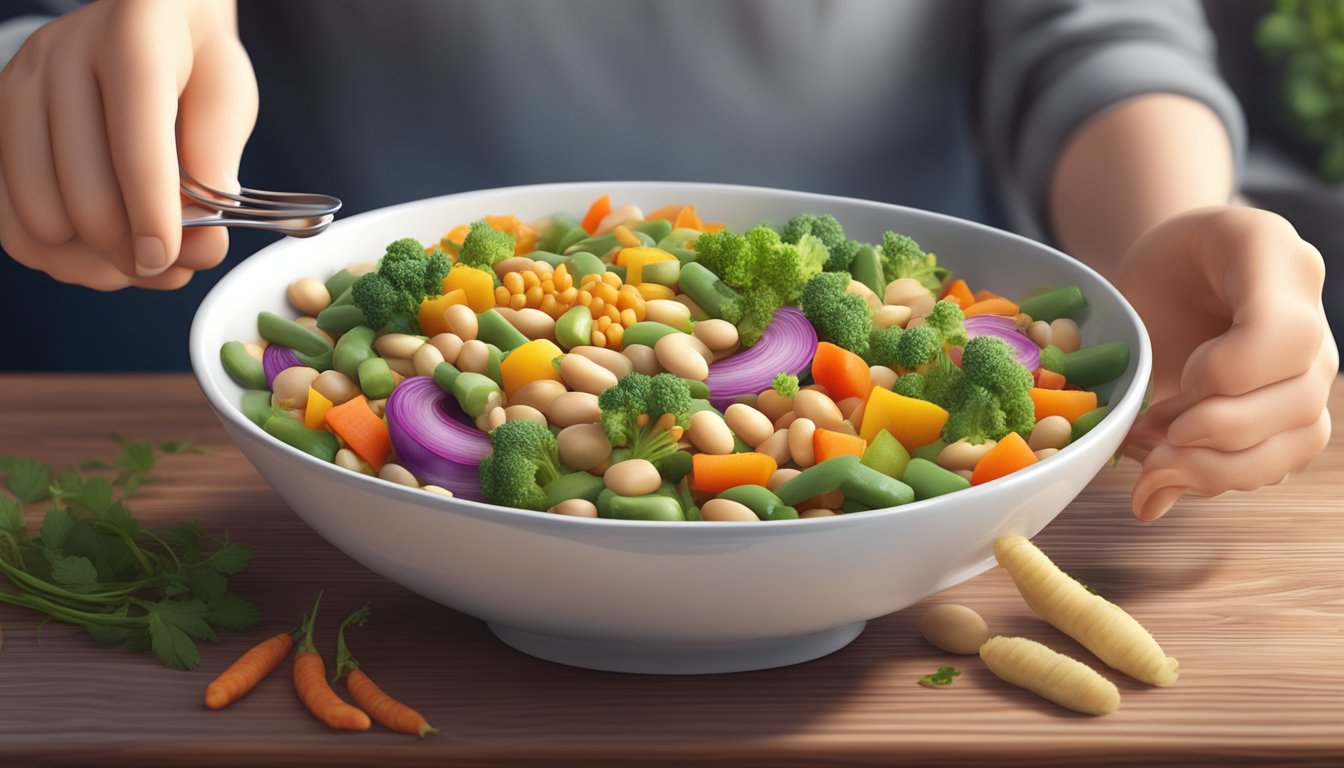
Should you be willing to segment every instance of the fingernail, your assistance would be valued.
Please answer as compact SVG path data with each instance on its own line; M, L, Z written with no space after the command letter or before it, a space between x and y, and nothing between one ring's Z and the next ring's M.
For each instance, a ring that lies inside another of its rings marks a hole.
M1153 493L1144 504L1139 515L1139 519L1150 522L1161 518L1170 510L1187 489L1181 486L1167 486Z
M168 256L161 240L150 236L136 236L134 243L134 253L137 274L144 277L153 276L162 272L168 265Z

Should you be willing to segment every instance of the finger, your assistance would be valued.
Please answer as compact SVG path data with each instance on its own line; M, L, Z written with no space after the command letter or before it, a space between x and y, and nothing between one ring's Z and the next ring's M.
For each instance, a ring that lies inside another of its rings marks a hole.
M1137 518L1150 521L1160 518L1186 490L1202 496L1213 496L1229 490L1251 491L1266 485L1278 484L1289 473L1301 471L1328 443L1331 430L1330 414L1326 411L1310 425L1280 433L1249 449L1230 453L1207 448L1160 445L1146 459L1132 495L1132 509Z
M1168 430L1173 421L1198 402L1198 398L1191 393L1182 393L1173 397L1152 403L1148 409L1139 415L1125 439L1127 450L1135 447L1146 454L1159 445L1166 442Z
M126 13L112 13L107 45L96 54L97 77L100 87L112 160L127 213L138 275L149 277L163 272L177 259L181 241L181 218L179 196L179 175L174 134L178 98L190 68L189 52L182 49L189 37L184 26L150 14L136 14L136 7L130 5Z
M229 240L227 229L223 227L194 227L183 231L182 238L181 253L176 265L195 271L203 271L216 267L227 255ZM193 205L183 209L183 218L193 218L208 213Z
M8 188L13 191L11 202L18 218L30 236L43 246L57 246L70 240L75 234L74 227L66 214L54 167L49 129L48 106L42 77L31 73L8 74L3 85L8 108L0 112L0 166L3 170Z
M1232 312L1230 330L1197 347L1182 371L1181 389L1207 395L1237 396L1302 374L1311 368L1325 330L1319 316L1324 267L1319 251L1299 238L1287 220L1268 212L1242 208L1224 213L1210 220L1209 235L1197 240L1208 273L1215 276L1210 287Z
M1326 407L1332 385L1338 370L1338 353L1332 339L1327 336L1311 369L1300 376L1273 384L1236 397L1214 396L1201 401L1172 421L1168 430L1168 439L1176 446L1207 447L1222 451L1240 451L1255 445L1280 432L1312 424Z
M48 95L51 104L53 149L57 175L65 205L78 236L90 249L108 254L116 268L129 277L136 277L127 215L109 149L100 92L88 59L71 57L55 64Z

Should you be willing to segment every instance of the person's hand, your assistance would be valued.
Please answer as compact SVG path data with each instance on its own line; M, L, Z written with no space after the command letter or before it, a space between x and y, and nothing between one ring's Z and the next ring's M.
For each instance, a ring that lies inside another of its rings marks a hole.
M219 189L236 190L238 162L257 115L257 89L250 62L238 39L232 0L99 0L45 25L34 33L0 75L0 246L19 262L61 281L107 291L135 285L169 290L185 284L196 271L214 267L225 257L229 240L223 227L182 230L183 203L179 193L179 162L195 179Z
M1144 463L1131 500L1135 516L1151 521L1165 514L1184 491L1207 497L1229 490L1247 491L1283 481L1289 473L1301 471L1327 444L1332 425L1325 405L1340 361L1322 306L1324 267L1319 251L1301 239L1286 220L1267 211L1231 206L1204 209L1180 215L1154 228L1134 245L1116 274L1115 283L1142 316L1154 346L1154 396L1151 408L1139 417L1127 440L1127 451Z

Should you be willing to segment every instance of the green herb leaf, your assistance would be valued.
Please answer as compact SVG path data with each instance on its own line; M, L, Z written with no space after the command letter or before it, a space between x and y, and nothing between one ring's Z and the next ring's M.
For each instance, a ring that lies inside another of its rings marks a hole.
M238 631L250 628L257 625L260 621L260 611L253 603L235 595L229 594L211 603L207 617L212 624L222 629L232 631Z
M927 687L941 687L951 685L956 677L962 673L955 668L950 666L940 666L935 672L921 677L919 683Z
M21 534L25 532L24 516L21 508L18 503L6 496L0 496L0 531Z
M52 481L52 475L49 467L39 462L13 457L6 457L4 469L6 473L6 483L10 491L23 502L30 503L47 498Z
M84 625L84 628L97 646L114 646L126 643L132 636L132 631L124 627L95 624Z
M186 580L193 598L200 600L212 605L227 594L227 578L221 574L209 570L197 569L189 572Z
M65 556L53 561L52 578L56 583L68 586L89 587L97 584L97 572L92 562L88 558L77 556Z
M113 486L104 478L95 476L87 479L77 491L72 489L69 493L63 493L61 500L65 505L91 516L98 517L105 515L113 503Z
M157 447L160 452L166 455L172 455L186 453L207 453L208 451L203 447L196 445L194 441L188 440L180 440L176 441L166 441L158 443Z
M150 612L148 619L149 640L151 649L160 662L175 669L190 670L199 666L199 652L194 643L185 631L167 621L162 612L155 610Z
M43 546L55 550L59 550L63 547L68 536L74 525L74 521L69 512L63 508L53 507L46 512L40 528L40 536Z
M252 550L246 546L226 541L215 553L208 558L208 567L215 572L228 576L237 574L245 569L252 555Z

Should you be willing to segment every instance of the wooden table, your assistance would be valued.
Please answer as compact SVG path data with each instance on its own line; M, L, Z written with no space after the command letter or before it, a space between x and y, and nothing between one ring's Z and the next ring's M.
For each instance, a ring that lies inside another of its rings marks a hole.
M769 765L1024 762L1038 766L1188 764L1344 765L1344 515L1339 502L1344 474L1344 437L1338 436L1310 470L1282 486L1210 500L1185 500L1157 525L1132 520L1127 501L1134 464L1107 470L1037 540L1062 566L1135 614L1181 663L1181 679L1171 688L1151 689L1108 672L1123 692L1122 710L1103 719L1075 715L993 678L974 657L948 657L925 644L915 627L920 612L937 601L958 601L979 610L997 633L1027 635L1085 660L1088 653L1032 615L999 569L897 614L874 620L855 643L830 657L790 668L720 676L658 677L589 672L535 660L498 643L479 621L427 601L368 571L324 542L287 509L227 439L189 376L20 376L0 376L0 453L22 453L62 466L116 449L101 436L114 431L139 439L196 438L210 454L169 458L134 506L141 517L157 523L189 518L255 547L256 557L234 586L262 608L265 626L203 647L201 669L181 673L124 650L95 648L80 631L49 623L37 637L35 616L0 605L0 764L125 764L182 766L295 763L338 765L560 762L590 766L698 762ZM357 637L361 662L387 689L421 709L444 733L421 741L380 730L355 735L327 731L300 709L283 670L228 711L207 712L200 701L204 685L245 647L294 622L319 589L326 589L321 628L329 639L338 619L366 599L374 602L373 620ZM950 662L965 672L946 690L920 688L918 677ZM1337 424L1344 413L1344 378L1330 401Z

